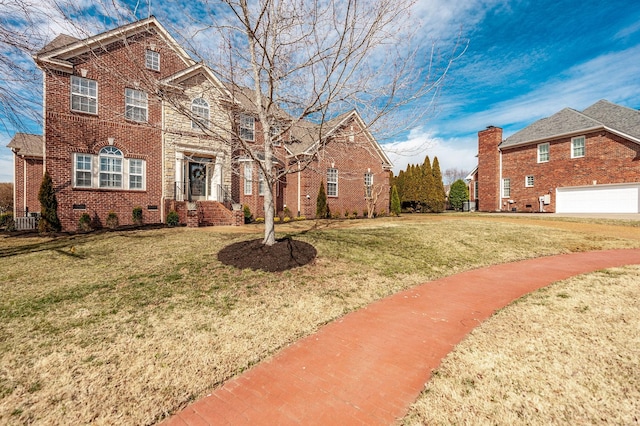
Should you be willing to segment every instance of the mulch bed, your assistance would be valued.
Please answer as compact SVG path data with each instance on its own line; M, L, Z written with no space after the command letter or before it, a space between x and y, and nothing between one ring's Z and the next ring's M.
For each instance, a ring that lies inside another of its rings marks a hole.
M222 249L218 254L218 258L222 263L242 269L264 270L270 272L280 272L308 264L315 259L317 252L315 248L310 244L300 241L287 238L277 240L275 244L271 246L267 246L262 243L262 239L258 239L238 242L230 245Z

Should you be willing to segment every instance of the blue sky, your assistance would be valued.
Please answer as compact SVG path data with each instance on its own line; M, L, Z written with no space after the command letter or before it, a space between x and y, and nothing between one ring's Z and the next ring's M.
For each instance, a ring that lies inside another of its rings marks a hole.
M602 99L640 110L640 8L636 1L620 0L608 2L589 0L576 1L418 0L413 14L421 20L431 39L448 41L460 31L469 42L467 52L452 65L438 100L435 112L420 126L384 144L395 166L396 173L410 163L421 163L426 155L438 157L442 171L451 168L470 170L476 165L477 132L489 125L502 127L506 137L540 118L551 115L565 107L581 110ZM11 181L13 177L11 150L5 148L15 129L0 128L0 182ZM180 23L171 17L176 15L160 0L153 0L152 11L167 27ZM49 40L65 28L54 25L46 30Z

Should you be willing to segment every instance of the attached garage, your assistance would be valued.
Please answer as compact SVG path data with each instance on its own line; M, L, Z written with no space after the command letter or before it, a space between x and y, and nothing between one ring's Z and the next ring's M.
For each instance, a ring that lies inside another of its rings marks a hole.
M558 188L556 190L556 213L640 213L640 183L634 183L632 184L619 184Z

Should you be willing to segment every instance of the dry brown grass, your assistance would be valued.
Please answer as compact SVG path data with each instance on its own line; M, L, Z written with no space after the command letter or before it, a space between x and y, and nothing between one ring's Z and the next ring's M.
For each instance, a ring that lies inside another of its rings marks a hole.
M319 256L313 264L282 273L236 270L217 261L216 252L232 242L259 237L260 227L188 229L164 229L77 236L70 238L0 238L0 355L0 424L73 424L93 422L100 424L152 424L243 370L326 323L372 301L430 279L490 264L578 250L640 246L639 239L590 232L589 223L578 229L553 228L543 223L505 223L499 219L443 215L343 222L298 222L277 228L279 236L290 235L315 245Z
M608 424L631 425L640 422L640 285L640 265L592 273L563 281L529 295L500 311L475 330L446 357L405 419L404 424L448 425L453 424L493 425Z

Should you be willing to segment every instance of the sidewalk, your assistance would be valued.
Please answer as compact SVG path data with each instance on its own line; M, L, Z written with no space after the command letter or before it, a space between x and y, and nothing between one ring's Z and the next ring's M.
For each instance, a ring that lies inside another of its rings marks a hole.
M295 343L241 375L229 381L206 397L190 405L162 424L170 425L389 425L403 417L445 355L475 327L497 310L523 295L560 280L576 275L611 267L640 263L640 248L579 253L541 258L478 269L433 281L383 299L323 327L318 332Z

